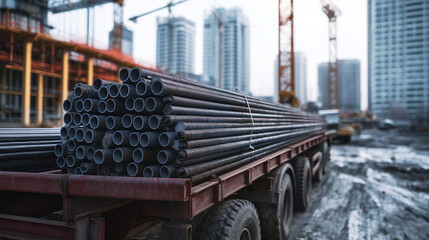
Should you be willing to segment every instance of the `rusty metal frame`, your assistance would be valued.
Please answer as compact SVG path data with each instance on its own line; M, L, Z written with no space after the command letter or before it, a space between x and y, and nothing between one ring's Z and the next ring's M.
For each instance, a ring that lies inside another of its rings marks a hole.
M49 194L62 196L63 202L63 221L55 221L0 213L0 236L8 236L8 233L20 234L25 233L41 237L46 236L36 230L39 226L51 234L62 234L64 240L70 237L86 236L89 234L87 228L91 228L91 233L95 232L94 237L102 239L106 230L110 229L105 223L105 217L123 219L122 215L126 212L132 220L122 224L118 223L122 229L117 232L125 237L132 228L124 225L134 225L138 215L161 218L189 220L205 210L251 184L286 162L326 140L330 135L324 133L285 148L245 165L194 186L192 186L190 180L185 178L142 178L103 176L80 176L49 173L34 173L0 172L0 192L20 192L26 194Z

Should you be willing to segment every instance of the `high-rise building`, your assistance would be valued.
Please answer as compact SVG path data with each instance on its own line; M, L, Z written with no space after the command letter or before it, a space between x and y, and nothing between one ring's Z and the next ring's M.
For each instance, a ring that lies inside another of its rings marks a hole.
M307 102L307 59L304 52L294 52L295 74L295 95L299 100L302 108L304 109ZM274 84L275 88L274 95L274 101L277 102L279 97L278 94L278 60L277 56L274 65L275 63L275 79Z
M165 68L170 74L183 73L194 73L195 51L195 23L183 17L172 17L168 18L157 18L157 35L156 58L156 63L158 67Z
M132 55L133 51L133 32L128 29L124 26L122 30L122 37L121 48L122 53L129 55ZM110 31L109 34L109 47L112 47L113 45L113 31Z
M341 113L346 113L360 111L361 106L360 75L360 60L338 60L338 99L339 109ZM328 63L321 63L318 67L318 78L319 100L322 104L322 109L328 109L329 105L328 78Z
M229 9L219 8L205 16L204 27L204 57L203 68L204 74L214 78L217 86L230 90L235 90L237 87L242 93L250 93L249 57L249 26L247 17L243 15L241 9L237 8ZM221 53L221 69L219 69L219 59ZM219 78L219 70L221 73L221 78Z
M429 113L429 19L429 0L368 0L368 84L369 108L380 118L391 118L397 116L411 118L421 123L423 119L427 120ZM397 115L396 112L403 112Z

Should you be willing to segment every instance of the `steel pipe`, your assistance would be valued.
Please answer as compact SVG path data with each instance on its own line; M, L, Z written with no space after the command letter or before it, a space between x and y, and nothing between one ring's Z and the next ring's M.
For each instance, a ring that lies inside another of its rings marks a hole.
M61 156L65 156L67 153L66 148L67 148L66 144L56 144L54 148L54 152L57 157Z
M110 98L119 98L120 96L120 85L118 84L111 84L108 90L108 94Z
M159 135L159 144L163 147L167 147L173 145L175 139L176 141L177 137L177 133L175 132L164 132Z
M134 117L133 122L133 128L138 131L150 130L148 123L148 116L144 116L138 115Z
M159 164L163 165L167 164L171 164L175 162L176 156L176 152L170 149L162 149L164 150L160 150L157 155L157 160Z
M132 132L129 136L129 142L131 146L135 147L139 145L140 143L140 137L141 133L139 132Z
M159 115L153 115L149 117L148 124L150 128L151 129L156 131L161 129L163 125L163 116Z
M127 166L127 174L132 177L141 176L142 176L143 168L143 166L134 162L129 162Z
M63 103L63 107L64 111L69 112L74 112L75 110L75 104L76 100L74 99L65 99Z
M88 149L90 146L81 145L76 148L76 152L75 155L77 158L82 160L87 158L87 154L86 153Z
M90 146L86 149L86 156L88 160L93 161L94 159L94 155L95 151L94 147Z
M156 149L141 148L138 148L134 149L132 156L133 161L137 163L144 163L155 162L153 161L157 156L158 150Z
M92 118L91 116L89 126L93 129L103 129L107 128L106 123L107 116L97 115L92 115Z
M125 114L122 116L121 123L123 128L128 129L132 127L133 125L134 117L135 119L136 115L129 114Z
M69 125L73 123L73 117L74 113L65 113L64 118L63 116L63 120L65 124L65 125Z
M98 112L98 105L100 101L101 100L93 99L85 99L83 102L83 109L85 112L96 113Z
M98 104L98 111L101 115L102 114L106 113L107 110L106 103L105 101L100 101Z
M81 117L81 124L86 127L89 126L90 122L91 115L88 113L83 113Z
M82 161L83 160L79 159L73 155L68 155L66 159L66 163L67 167L71 168L78 167Z
M152 93L150 89L150 84L146 81L142 80L144 81L141 81L137 82L136 88L136 92L138 96L144 97L148 97L151 96Z
M107 129L112 130L118 130L122 128L122 120L120 116L108 116L106 119L105 124L107 128Z
M124 101L121 101L117 99L108 99L110 100L106 101L106 109L108 113L110 113L121 114L125 112L125 105Z
M125 101L125 107L127 111L131 113L132 112L134 112L134 99L132 98L127 98Z
M98 145L102 143L102 140L105 134L105 132L97 130L89 129L87 129L84 134L84 141L89 144L91 144Z
M129 83L131 82L130 75L130 71L132 71L128 68L122 68L119 72L119 80L123 82L124 83Z
M177 177L177 168L171 165L165 165L160 168L160 176L164 178L168 178Z
M62 156L58 156L56 160L56 163L58 167L62 169L66 167L66 161L64 157Z
M140 135L140 145L143 147L157 147L161 146L159 144L158 137L159 139L159 133L157 132L145 132Z
M76 84L74 90L74 96L77 98L96 98L98 94L97 90L96 90L91 86L84 84Z
M113 150L111 149L97 149L94 153L94 162L99 165L105 164L109 164L114 162L113 159Z
M163 101L161 98L149 97L147 97L145 103L145 109L150 113L160 113L163 111L164 105Z
M93 83L93 87L95 90L99 90L101 87L112 84L113 82L105 80L103 80L98 78L94 80Z
M139 113L141 113L145 112L145 99L141 98L136 98L134 101L133 106L133 110Z
M124 146L129 145L129 136L131 133L130 131L124 130L117 130L119 131L115 131L113 135L113 141L115 145L120 146Z
M122 84L120 87L120 92L119 92L121 97L124 98L136 98L138 96L136 92L136 86L128 84Z
M143 177L158 177L160 176L159 171L160 173L160 167L156 165L152 165L150 166L146 166L143 171Z
M81 114L79 113L75 113L73 116L73 124L77 126L81 125L81 119L82 121Z
M133 161L133 150L132 148L120 147L122 148L118 148L114 149L113 154L113 160L117 163L121 163Z
M109 91L110 85L106 85L102 87L98 90L98 95L101 100L107 100L109 97Z

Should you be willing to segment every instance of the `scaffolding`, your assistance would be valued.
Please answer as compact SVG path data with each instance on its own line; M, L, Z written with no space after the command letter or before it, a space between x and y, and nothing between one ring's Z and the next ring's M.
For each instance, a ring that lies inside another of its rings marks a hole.
M133 58L114 49L106 50L97 49L81 43L57 40L48 34L43 23L35 24L28 20L11 13L8 9L0 11L0 127L15 126L51 126L60 125L63 112L61 107L63 100L67 98L74 85L79 82L91 84L94 78L99 78L116 82L118 70L122 67L148 67L135 62ZM150 66L149 69L156 70Z

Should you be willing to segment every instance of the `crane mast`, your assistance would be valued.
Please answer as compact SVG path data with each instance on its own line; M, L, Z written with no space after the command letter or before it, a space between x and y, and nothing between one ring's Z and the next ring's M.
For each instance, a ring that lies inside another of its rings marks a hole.
M329 22L329 52L328 75L328 105L329 109L338 109L338 69L337 48L337 22L336 20L340 13L339 9L335 5L330 2L326 1L322 1L322 9L328 18Z
M300 107L299 101L295 96L295 79L294 46L294 38L293 34L294 30L293 23L293 0L279 0L278 3L279 18L278 37L278 82L277 80L278 88L279 103L288 103L294 107Z

